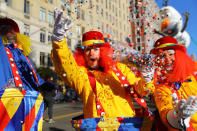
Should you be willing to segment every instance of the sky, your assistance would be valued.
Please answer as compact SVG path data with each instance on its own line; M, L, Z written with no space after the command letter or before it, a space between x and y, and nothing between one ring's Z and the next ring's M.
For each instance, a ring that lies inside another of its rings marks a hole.
M168 0L168 5L173 7L181 14L182 14L187 11L191 13L190 14L187 27L185 30L190 33L191 42L188 48L187 47L187 51L188 55L195 54L196 59L197 61L197 0ZM159 7L160 8L162 8L162 4L163 0L155 0ZM184 20L184 15L183 18Z

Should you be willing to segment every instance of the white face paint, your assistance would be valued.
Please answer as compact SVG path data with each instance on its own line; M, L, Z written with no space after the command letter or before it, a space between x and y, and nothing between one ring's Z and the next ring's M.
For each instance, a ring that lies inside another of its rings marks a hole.
M170 50L167 50L169 54L175 54L175 51L172 49L168 49Z

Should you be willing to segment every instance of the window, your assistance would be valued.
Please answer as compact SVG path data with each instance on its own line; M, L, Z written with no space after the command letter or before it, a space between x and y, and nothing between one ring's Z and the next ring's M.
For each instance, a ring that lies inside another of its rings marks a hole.
M89 3L89 7L92 8L93 7L92 0L90 0Z
M108 20L108 13L106 11L106 20Z
M53 13L52 12L48 12L48 20L49 24L53 24Z
M108 0L104 0L106 1L106 8L108 8Z
M85 20L85 14L84 10L82 10L81 15L82 20Z
M97 4L96 7L96 13L99 14L99 8Z
M44 52L40 52L40 66L44 66L45 64L45 53Z
M40 42L45 43L45 38L46 34L44 30L41 30L40 35Z
M24 13L29 16L30 11L29 6L29 0L24 0Z
M51 39L52 33L49 32L48 35L48 43L51 43Z
M77 14L76 19L79 19L80 17L80 10L81 9L77 8Z
M101 14L103 17L103 9L101 9Z
M30 34L30 26L26 24L24 24L24 35L29 36Z
M139 47L138 45L138 51L142 50L141 49L140 45Z
M82 27L82 34L86 33L85 32L85 27Z
M46 10L44 8L40 8L40 20L45 21L46 17Z
M137 38L137 42L140 43L140 38Z
M91 14L89 15L90 19L90 25L94 24L93 23L93 19Z
M111 11L111 1L109 1L109 8Z
M96 20L96 26L98 29L99 25L99 20Z
M53 65L51 58L51 56L52 55L48 54L47 59L47 65L48 67L52 67Z
M7 6L12 7L12 0L5 0L5 1L7 4Z
M104 26L103 22L101 26L102 32L104 32Z
M53 0L48 0L48 2L52 4L53 2Z
M108 34L108 25L106 25L106 31Z
M76 29L77 35L80 36L81 32L80 26L78 25L77 24Z

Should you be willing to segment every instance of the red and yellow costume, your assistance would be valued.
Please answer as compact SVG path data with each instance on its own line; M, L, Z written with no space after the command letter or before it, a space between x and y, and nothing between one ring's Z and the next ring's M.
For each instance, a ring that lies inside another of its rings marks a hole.
M164 37L160 39L154 44L154 48L151 52L155 54L160 50L173 49L175 50L175 59L173 73L169 76L168 76L167 80L157 85L156 84L154 96L157 107L159 111L160 116L162 120L162 121L168 129L169 130L175 130L168 122L166 118L168 111L173 109L174 108L172 103L173 103L172 97L171 97L173 93L177 94L179 100L182 99L186 99L190 96L195 95L196 97L197 93L197 83L196 78L197 78L194 74L195 70L195 62L186 54L186 50L184 46L177 43L177 42L174 38L170 37ZM191 122L195 129L196 131L197 129L197 113L195 113L191 118ZM175 89L175 84L179 84L177 85Z
M96 81L96 88L97 96L101 103L105 111L105 117L134 117L135 113L133 103L129 91L123 87L122 87L121 83L119 79L115 73L109 69L107 72L99 70L92 70L94 71L89 70L84 66L79 66L68 47L65 39L60 42L53 42L52 59L53 59L56 71L62 79L63 81L68 82L73 89L78 93L81 99L83 99L84 111L84 118L90 118L99 117L97 114L95 95L91 87L91 80L88 75L89 71L93 74ZM116 66L122 73L131 85L135 85L135 88L139 94L143 95L144 90L154 90L154 87L152 83L145 84L145 82L140 78L135 77L134 73L125 65L117 62ZM105 46L104 40L102 34L97 32L91 31L85 34L83 39L83 46L93 46L99 44ZM89 37L84 37L88 34Z

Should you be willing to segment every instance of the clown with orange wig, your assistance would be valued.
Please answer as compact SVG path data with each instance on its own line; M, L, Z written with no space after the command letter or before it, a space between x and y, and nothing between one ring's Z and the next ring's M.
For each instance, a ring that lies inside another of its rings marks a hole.
M186 49L183 45L178 43L177 40L170 36L166 36L161 38L155 42L154 47L150 52L156 55L156 61L155 61L157 68L155 74L155 78L156 84L154 96L157 107L162 121L169 130L185 130L192 131L197 130L197 80L196 82L197 77L195 74L196 68L195 63L186 53Z
M142 129L144 124L150 129L145 129L150 131L151 124L143 121L143 117L135 118L136 114L132 100L131 94L139 104L146 109L146 102L139 96L143 96L146 90L154 90L153 82L151 84L151 77L147 82L146 79L137 78L134 74L126 65L113 61L112 56L113 51L110 45L104 41L103 34L97 31L90 31L83 34L82 41L82 46L78 48L73 56L66 43L65 32L72 27L71 20L67 17L63 19L63 12L55 9L54 13L55 19L55 23L52 38L53 42L52 57L54 63L55 69L63 81L68 82L71 88L75 90L83 101L84 111L83 120L79 120L72 123L75 128L83 130L89 130L87 129L96 130L102 129L115 130L119 130L126 129L124 130ZM129 93L134 92L136 93Z

